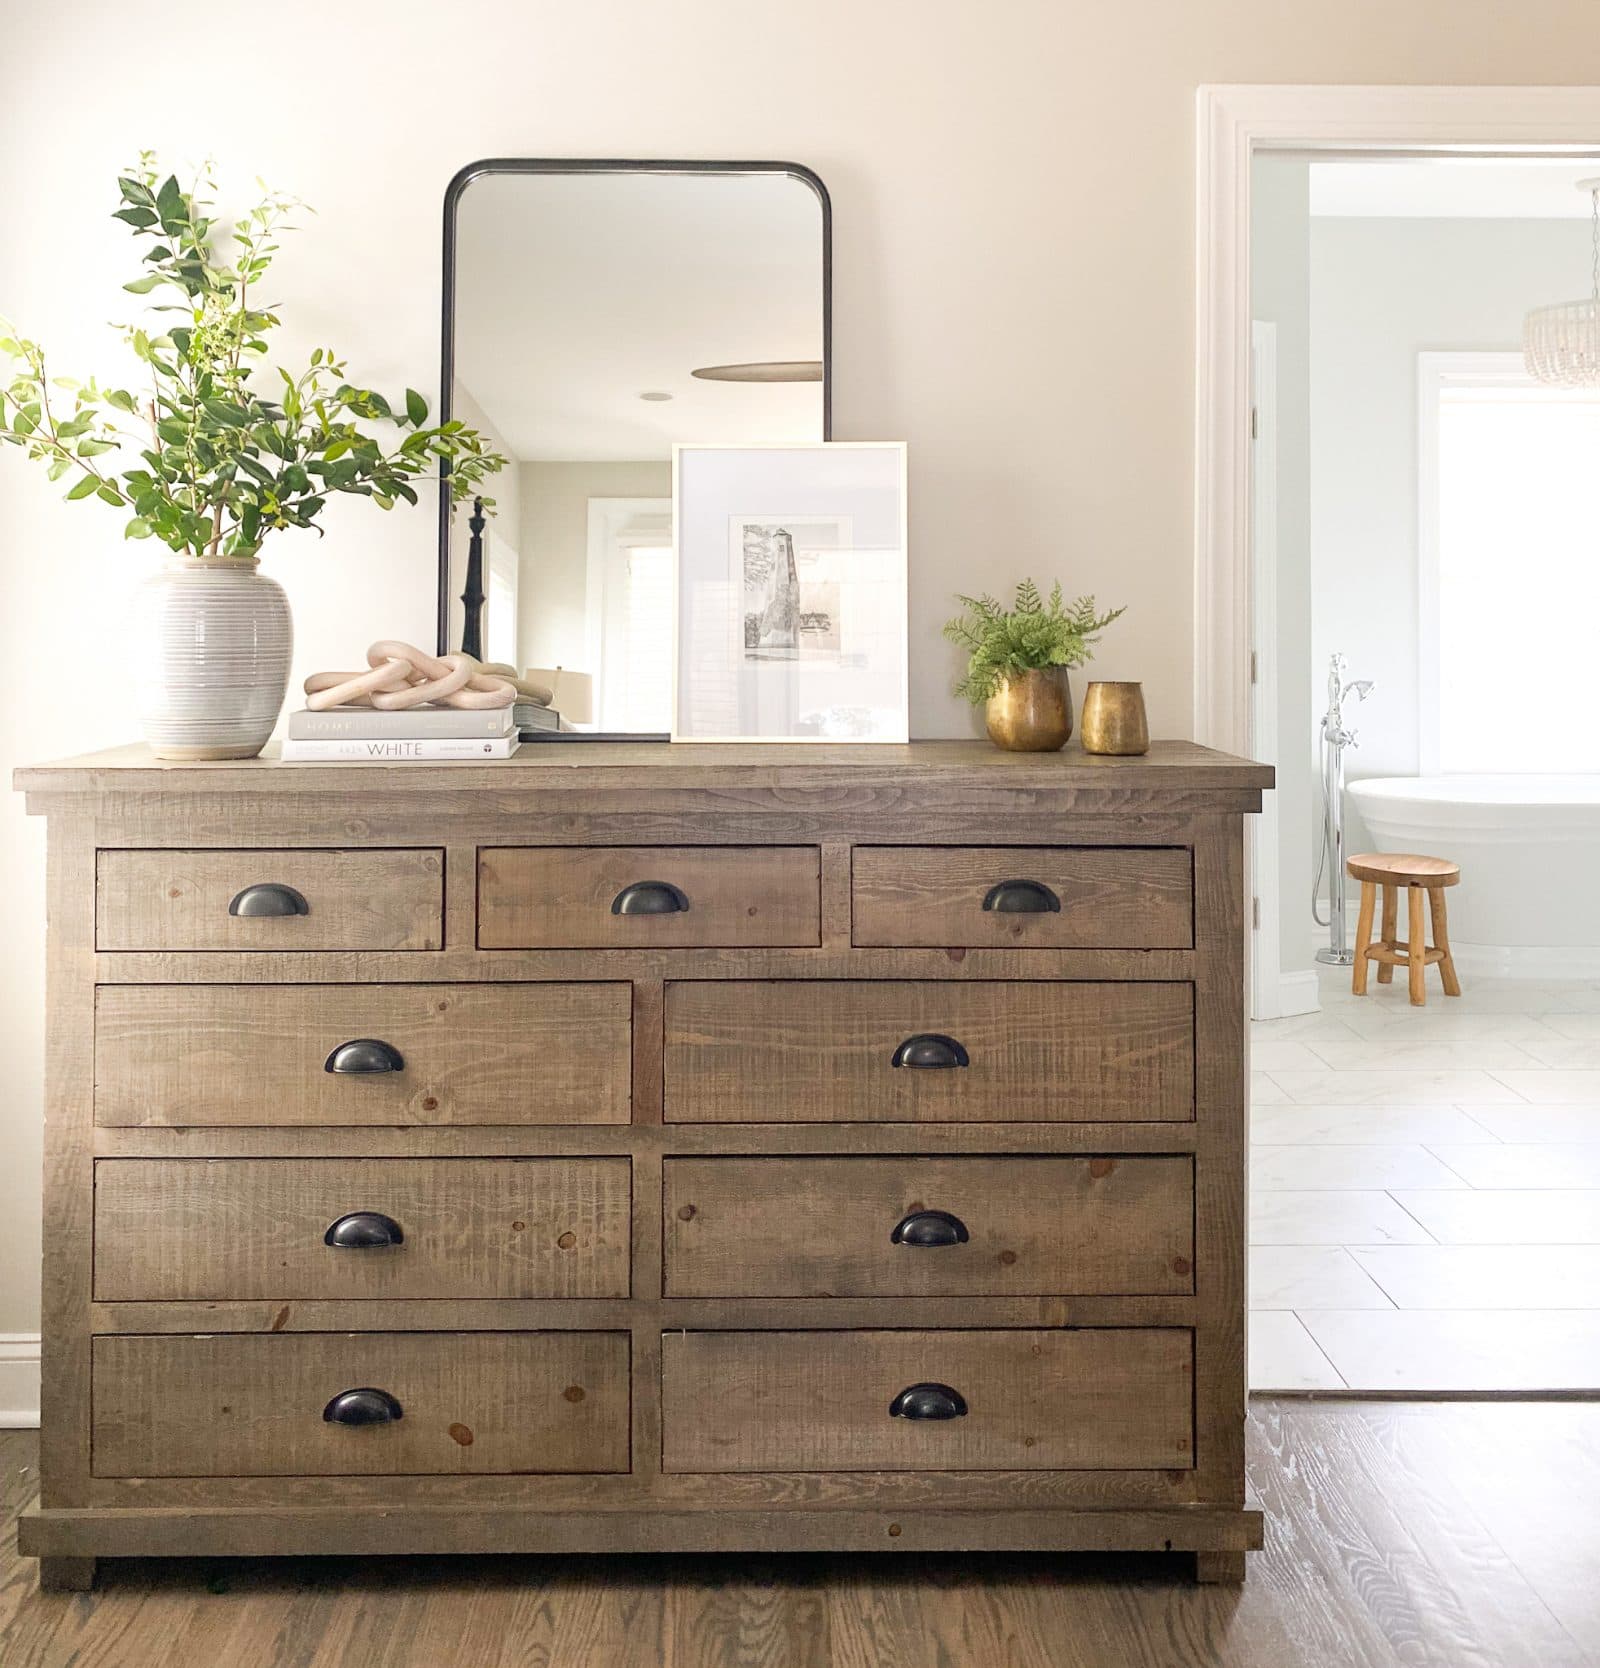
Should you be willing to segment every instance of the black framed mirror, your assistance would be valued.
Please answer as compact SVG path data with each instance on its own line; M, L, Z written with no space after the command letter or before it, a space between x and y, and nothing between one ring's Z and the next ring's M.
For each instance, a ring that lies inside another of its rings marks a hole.
M491 159L470 163L451 180L444 203L440 421L458 417L483 431L509 463L489 484L490 509L440 501L437 624L439 653L459 648L552 689L552 704L524 739L664 739L670 723L672 638L671 449L678 441L744 445L831 438L831 205L814 171L790 162Z

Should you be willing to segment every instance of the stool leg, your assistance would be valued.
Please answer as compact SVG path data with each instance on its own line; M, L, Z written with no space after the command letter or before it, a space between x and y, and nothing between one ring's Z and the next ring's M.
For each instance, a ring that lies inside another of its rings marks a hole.
M1365 995L1367 990L1368 952L1371 936L1377 887L1371 881L1362 881L1361 892L1356 929L1352 970L1352 994L1359 996Z
M1382 925L1380 943L1388 949L1394 949L1397 943L1397 900L1395 887L1391 884L1384 884L1383 892ZM1393 964L1385 962L1379 965L1377 977L1380 984L1389 984L1393 982L1394 970Z
M1438 964L1446 996L1460 996L1461 989L1454 965L1448 938L1446 902L1443 888L1430 889L1429 897L1434 947L1443 952L1442 959Z
M1412 886L1408 890L1409 914L1408 918L1409 934L1408 953L1409 997L1412 1005L1425 1005L1425 960L1426 938L1424 923L1423 888Z

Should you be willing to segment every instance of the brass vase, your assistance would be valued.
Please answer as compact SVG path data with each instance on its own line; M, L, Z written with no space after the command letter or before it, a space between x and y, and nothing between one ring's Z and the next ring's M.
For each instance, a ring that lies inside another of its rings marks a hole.
M1070 690L1065 668L1032 669L1009 677L986 703L986 730L991 741L1002 749L1020 751L1052 751L1061 749L1072 734L1073 720Z
M1135 756L1147 753L1149 746L1148 725L1141 684L1137 682L1091 682L1085 695L1082 730L1082 747L1087 754Z

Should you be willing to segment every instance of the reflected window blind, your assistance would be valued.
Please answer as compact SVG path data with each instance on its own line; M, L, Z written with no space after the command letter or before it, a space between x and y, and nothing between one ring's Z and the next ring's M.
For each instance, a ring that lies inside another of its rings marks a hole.
M665 727L663 715L669 711L672 652L672 553L670 545L624 544L623 553L624 591L622 613L622 656L608 667L608 680L621 710L617 726L625 730L656 731Z

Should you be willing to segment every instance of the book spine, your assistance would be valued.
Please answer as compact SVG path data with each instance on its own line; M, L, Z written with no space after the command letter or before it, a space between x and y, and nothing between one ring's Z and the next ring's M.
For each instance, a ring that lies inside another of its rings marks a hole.
M323 711L297 711L289 715L286 734L292 740L402 740L499 738L510 734L515 727L510 707L490 710L418 709L389 713L371 710L330 709Z
M287 761L314 762L318 761L431 762L462 760L492 760L509 758L519 745L515 734L503 738L467 739L463 738L389 739L285 740L281 756Z

